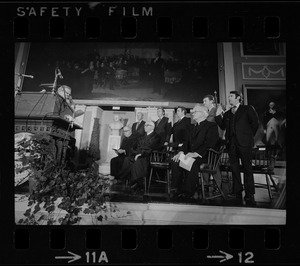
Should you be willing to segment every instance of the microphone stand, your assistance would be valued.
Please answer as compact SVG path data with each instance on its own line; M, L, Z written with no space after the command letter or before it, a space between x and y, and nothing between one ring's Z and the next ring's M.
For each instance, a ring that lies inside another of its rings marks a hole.
M57 66L55 69L55 77L52 88L52 94L55 94L57 90L57 81L58 77L63 78L61 72Z
M19 76L19 77L16 88L15 89L15 96L21 93L20 85L21 81L21 78L24 77L33 79L35 77L31 75L19 74L21 73L16 73L14 74Z

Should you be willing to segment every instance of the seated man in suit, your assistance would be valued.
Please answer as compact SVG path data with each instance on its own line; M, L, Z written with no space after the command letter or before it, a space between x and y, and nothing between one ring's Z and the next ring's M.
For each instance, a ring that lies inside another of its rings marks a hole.
M168 145L176 150L183 145L183 143L187 142L188 141L191 128L191 119L185 116L187 111L186 108L182 107L178 107L176 111L176 113L179 119L174 124L172 128L171 129L171 134L173 137L173 142Z
M133 123L132 128L132 134L137 136L138 137L144 136L145 134L145 128L144 130L145 121L143 121L143 114L142 112L138 112L137 115L137 122Z
M120 174L120 179L123 180L130 179L130 186L136 186L137 182L140 186L143 181L143 177L147 176L149 165L151 151L157 149L160 141L160 137L154 131L154 123L151 121L145 123L145 130L146 134L138 140L137 148L131 151L130 157L125 158Z
M131 149L135 149L137 146L137 136L132 134L132 130L129 126L125 126L123 130L124 130L124 134L125 136L122 141L121 145L119 149L114 151L118 154L118 156L111 159L110 164L110 175L115 177L117 180L119 177L119 173L122 166L125 158L129 156L131 152Z
M188 142L185 142L182 147L179 148L178 154L173 157L171 162L172 174L172 182L177 190L176 196L187 198L192 198L195 192L198 181L198 174L201 164L206 163L207 161L208 149L216 147L219 139L218 132L217 123L207 121L208 112L207 109L199 104L197 104L192 110L192 115L196 123L191 129ZM191 157L195 159L190 171L185 170L179 166L179 156L183 153L186 159ZM185 181L184 178L184 170L185 172Z

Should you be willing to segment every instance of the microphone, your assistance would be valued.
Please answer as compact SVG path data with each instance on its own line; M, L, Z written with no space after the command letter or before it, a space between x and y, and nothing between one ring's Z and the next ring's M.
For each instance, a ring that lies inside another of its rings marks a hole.
M57 68L58 73L57 73L60 79L64 79L63 78L62 74L59 68Z
M27 75L23 74L20 76L27 77L33 79L35 77L32 75Z
M27 77L32 79L35 77L32 75L28 75L24 74L16 73L18 76Z

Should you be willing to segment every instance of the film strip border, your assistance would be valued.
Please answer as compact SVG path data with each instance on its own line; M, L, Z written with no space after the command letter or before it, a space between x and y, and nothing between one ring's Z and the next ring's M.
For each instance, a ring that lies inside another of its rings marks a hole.
M107 3L91 9L87 4L83 5L79 17L75 7L80 8L79 4L9 4L0 12L3 16L1 22L1 39L8 43L12 41L106 41L159 41L236 41L253 40L270 41L299 40L299 20L297 16L298 4L287 3L243 4L218 4L214 11L211 4L202 4L188 3L184 5L176 3L170 5L166 3L136 4ZM299 244L295 237L293 241L291 230L281 226L277 227L259 226L255 227L239 226L222 227L207 226L143 227L127 226L107 227L99 229L83 227L55 227L51 228L39 227L13 226L13 213L10 211L12 217L1 224L2 227L9 224L9 230L3 231L1 239L6 239L7 244L0 263L9 263L13 261L18 264L31 263L47 264L52 263L68 263L79 255L78 263L97 263L101 262L118 263L126 262L139 263L175 263L179 264L211 262L218 263L223 260L234 263L286 263L293 263L299 258L298 251ZM122 7L109 15L109 5ZM287 219L289 224L296 225L298 220ZM295 236L300 230L294 229ZM143 6L147 8L143 15ZM148 12L151 5L152 13ZM40 8L46 5L46 9Z
M130 17L125 17L121 18L119 27L120 31L120 38L127 40L132 40L139 39L138 34L141 34L140 31L141 26L137 18L132 16ZM104 24L99 17L87 17L84 22L84 36L87 40L96 39L102 40L103 28L109 26ZM65 18L61 17L51 17L48 25L49 33L49 37L52 39L62 39L72 32L66 25L67 23ZM193 38L198 39L204 39L209 38L210 31L209 24L209 18L202 16L192 17L191 26L191 33ZM153 35L160 39L172 39L173 35L173 31L174 19L170 17L160 17L156 19L153 25L157 32ZM268 39L278 39L281 34L281 21L279 16L267 16L263 18L264 37ZM245 21L244 17L238 16L233 16L228 18L227 25L227 37L232 38L242 38L245 34ZM18 39L24 39L34 35L31 31L33 21L26 17L18 17L14 19L14 37Z
M31 263L40 263L42 258L49 263L70 263L75 261L86 264L103 263L154 263L175 263L179 264L200 263L218 263L227 261L231 263L267 263L271 261L278 262L282 260L280 251L285 240L285 230L281 230L275 227L264 228L250 227L246 229L236 225L228 230L221 227L206 227L202 226L194 227L183 226L174 228L162 226L136 227L132 226L104 228L85 228L81 231L76 228L50 228L25 229L19 228L14 231L14 246L19 255L14 262L21 263L30 251L42 246L48 248L39 251L39 256L31 258ZM284 261L289 263L289 257ZM261 252L265 256L260 256Z
M112 3L102 3L86 4L70 4L28 5L24 4L16 6L11 10L13 14L13 33L16 40L24 40L29 39L33 41L63 40L67 39L85 41L163 41L197 41L201 40L218 41L236 41L257 38L266 41L281 41L287 39L287 31L296 33L288 35L297 36L297 30L293 26L297 20L293 13L293 6L291 2L283 6L279 3L257 5L251 3L235 5L228 3L217 3L215 9L211 9L211 4L207 3L200 4L187 2L183 5L177 2L163 3L122 3L118 2Z

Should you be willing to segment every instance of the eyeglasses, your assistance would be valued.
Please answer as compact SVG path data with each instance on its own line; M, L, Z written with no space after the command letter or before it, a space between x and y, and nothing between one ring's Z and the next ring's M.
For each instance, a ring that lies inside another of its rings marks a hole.
M153 125L145 124L145 128L147 126L151 126Z
M192 113L194 113L198 112L203 113L203 111L192 111Z

